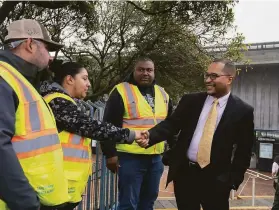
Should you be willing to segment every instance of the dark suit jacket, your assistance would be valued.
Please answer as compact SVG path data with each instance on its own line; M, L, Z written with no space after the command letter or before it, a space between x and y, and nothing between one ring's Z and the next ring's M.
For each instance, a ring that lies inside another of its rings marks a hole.
M211 163L206 167L204 169L217 179L231 186L232 188L237 189L243 180L245 171L250 166L251 151L254 139L254 135L253 108L237 97L230 94L225 110L214 134L211 151ZM149 130L150 134L150 138L149 145L151 146L157 143L161 140L180 132L176 145L170 152L169 169L167 184L174 179L176 175L179 171L180 167L188 167L187 152L200 116L207 94L205 93L196 93L192 94L187 94L182 97L174 113L164 121Z

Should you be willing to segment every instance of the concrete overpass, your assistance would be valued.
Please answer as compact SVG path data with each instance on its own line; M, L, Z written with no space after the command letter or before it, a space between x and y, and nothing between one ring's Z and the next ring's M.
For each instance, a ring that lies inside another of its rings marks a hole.
M255 43L247 45L248 51L244 52L244 55L245 59L250 60L250 64L253 65L273 64L278 64L279 62L279 42L268 42L264 43ZM243 64L241 63L237 64L239 65Z
M266 42L264 43L257 43L247 44L248 51L244 51L244 60L249 60L249 64L239 63L235 63L240 70L234 82L232 92L254 107L255 109L254 115L255 117L255 129L274 130L279 130L279 42ZM222 48L210 48L209 50L216 55L226 49Z
M244 55L244 61L249 60L251 65L274 64L279 63L279 41L277 42L272 42L256 43L246 44L248 51L243 51ZM228 48L217 46L215 47L206 47L206 50L213 54L217 55L220 54L224 53L227 49ZM247 65L242 62L243 63L236 63L237 66Z

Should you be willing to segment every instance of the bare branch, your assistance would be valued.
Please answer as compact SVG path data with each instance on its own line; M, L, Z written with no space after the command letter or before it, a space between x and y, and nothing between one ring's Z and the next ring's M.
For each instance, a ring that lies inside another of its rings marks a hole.
M57 51L56 50L55 55L53 59L55 60L57 58L58 54L59 51Z
M10 12L14 10L16 6L19 2L20 1L4 1L1 7L0 8L0 26L8 16Z
M138 10L145 14L150 15L157 15L164 14L170 12L171 12L172 8L173 7L168 8L168 9L156 12L152 12L144 9L142 8L132 1L128 1L126 2L132 5Z
M96 51L97 49L97 51L101 57L102 55L102 53L98 46L96 45L95 40L89 40L89 41L93 46ZM100 65L101 61L98 59L96 59Z
M4 38L0 33L0 38L2 45L4 42Z
M48 1L32 1L31 0L32 4L34 4L39 7L47 8L52 9L56 9L68 6L71 3L68 1L52 1L54 2Z
M16 20L20 19L20 17L24 14L26 7L25 9L26 2L22 2L22 7L20 11L16 16L15 18Z
M62 48L61 51L66 58L68 58L72 63L72 59L69 55L66 50Z

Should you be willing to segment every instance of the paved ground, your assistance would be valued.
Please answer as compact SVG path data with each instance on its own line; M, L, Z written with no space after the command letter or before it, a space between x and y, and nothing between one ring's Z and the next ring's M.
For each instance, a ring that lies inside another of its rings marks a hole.
M273 186L273 180L265 180L259 178L268 178L260 176L260 177L255 179L255 194L256 196L254 205L256 206L252 208L252 186L253 182L251 177L249 174L245 174L245 179L241 186L240 186L238 191L234 193L234 198L230 202L231 209L253 209L262 210L271 209L273 201L274 191ZM161 180L159 196L155 204L155 209L177 209L173 191L173 186L171 182L166 189L165 186L167 176L168 168L166 167ZM259 172L262 174L268 176L272 175L269 173L265 173Z
M165 188L166 183L167 179L168 167L165 167L165 169L162 176L160 184L159 195L160 198L164 197L168 198L171 197L169 198L174 198L174 194L173 185L172 183L169 184L167 188Z
M154 206L155 209L177 209L176 203L175 200L171 199L167 200L157 200ZM231 209L235 208L246 207L252 207L252 203L251 199L243 199L239 200L232 200L230 201L230 205ZM258 199L258 197L255 201L254 206L254 208L261 209L259 208L265 209L269 209L272 207L272 203L273 199Z
M272 206L272 203L273 199L258 199L258 197L255 201L254 206L252 206L252 204L251 199L237 200L231 200L230 203L230 208L231 210L236 209L249 209L266 210L270 210ZM173 210L177 209L177 207L175 201L170 199L168 200L157 200L154 206L154 207L156 210L163 209Z
M255 207L252 207L252 186L253 182L249 174L246 174L243 182L238 191L234 193L234 198L230 200L230 210L246 210L250 209L265 210L270 210L272 206L274 193L275 191L273 188L273 180L265 180L258 178L255 179L255 196L256 194L255 203ZM165 187L168 170L168 167L165 168L163 175L161 179L160 186L159 196L154 206L155 210L166 209L173 210L177 210L173 189L173 185L171 182L166 189ZM267 176L271 176L271 174L267 173L259 172Z

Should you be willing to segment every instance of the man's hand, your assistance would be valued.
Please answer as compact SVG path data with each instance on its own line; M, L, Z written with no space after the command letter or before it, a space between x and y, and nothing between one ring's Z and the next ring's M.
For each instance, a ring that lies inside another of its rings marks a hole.
M107 158L106 161L106 167L113 173L117 172L118 168L119 166L120 168L118 161L118 156L113 156L115 157Z
M144 148L148 146L149 144L148 145L149 141L149 132L147 131L140 131L140 138L136 139L136 143L137 142L139 146Z
M135 139L138 140L142 139L142 131L137 130L133 130L135 131Z

